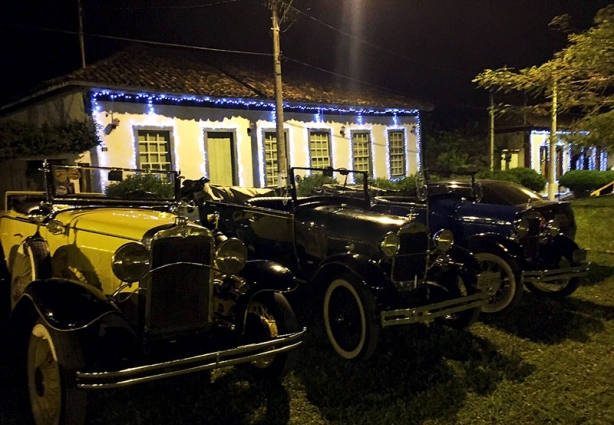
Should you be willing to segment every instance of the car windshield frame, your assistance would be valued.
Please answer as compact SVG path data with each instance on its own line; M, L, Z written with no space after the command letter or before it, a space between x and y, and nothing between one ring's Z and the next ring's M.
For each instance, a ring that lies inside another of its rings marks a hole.
M45 163L42 170L45 176L45 190L47 202L54 204L67 204L88 202L109 204L118 203L125 203L168 204L177 202L179 194L180 180L179 172L164 170L137 169L114 167L91 166L79 164L75 165L53 164ZM130 191L129 187L118 189L118 183L131 180L135 190ZM149 189L145 187L149 184Z
M289 177L290 177L291 193L292 200L295 202L302 198L321 197L334 197L350 199L370 204L370 196L368 182L368 172L342 168L336 168L328 167L324 168L310 167L291 167ZM313 177L320 173L324 177L322 186L314 187L309 194L300 194L299 187L300 183L307 177ZM297 171L305 171L305 175L297 173Z

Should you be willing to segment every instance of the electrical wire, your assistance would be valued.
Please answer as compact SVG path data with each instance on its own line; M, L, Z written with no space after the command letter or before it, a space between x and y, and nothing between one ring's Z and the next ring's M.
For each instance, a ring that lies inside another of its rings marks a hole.
M338 77L386 92L404 97L412 97L433 103L442 104L464 108L484 111L489 109L486 107L480 107L456 103L438 99L434 99L422 96L409 95L405 93L381 86L376 85L368 82L335 72L283 55L283 59L296 63L302 66L317 70L324 73ZM84 37L104 39L164 47L184 48L185 49L249 55L256 56L273 57L273 53L268 53L226 49L214 48L181 44L176 43L160 42L131 38L99 34L83 33ZM20 24L12 24L0 23L0 26L12 26L48 32L51 32L68 35L79 35L79 32L75 31L63 30L43 27L39 27Z

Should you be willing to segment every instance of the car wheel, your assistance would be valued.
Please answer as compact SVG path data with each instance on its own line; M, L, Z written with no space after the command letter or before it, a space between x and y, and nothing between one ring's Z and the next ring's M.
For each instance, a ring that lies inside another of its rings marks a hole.
M265 292L255 296L250 302L247 308L246 319L244 334L247 341L253 343L266 341L283 334L298 332L299 328L294 311L282 293ZM290 371L295 360L295 351L265 357L247 364L248 371L260 379L266 379L275 380L280 379Z
M352 360L365 360L373 354L378 343L380 328L377 324L377 318L375 299L370 291L360 284L359 279L350 274L346 273L331 281L328 285L325 292L323 310L325 330L329 341L338 355L345 359Z
M74 333L57 331L47 326L42 319L38 319L34 324L30 333L26 359L27 385L32 416L36 425L79 425L84 422L86 410L86 393L76 387L75 371L83 367L83 360L81 348Z
M46 243L41 240L34 239L24 241L17 250L11 271L11 297L13 305L23 293L25 289L32 281L51 277L51 261Z
M537 295L544 295L556 299L560 299L570 295L580 286L580 277L575 277L560 280L548 283L532 282L526 282L527 288ZM570 254L565 253L560 257L558 265L559 268L567 268L582 265L573 261Z
M518 274L514 271L519 269L515 263L505 261L504 259L494 254L485 253L476 253L475 256L479 263L482 271L492 271L500 274L501 278L499 288L490 297L488 304L482 307L482 312L489 314L500 313L505 313L516 305L522 296L523 288L522 282L518 278Z

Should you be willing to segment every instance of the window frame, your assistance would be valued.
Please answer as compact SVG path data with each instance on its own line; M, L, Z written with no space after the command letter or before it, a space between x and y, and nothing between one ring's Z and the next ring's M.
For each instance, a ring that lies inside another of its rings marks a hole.
M387 140L388 162L389 178L402 178L406 176L408 172L407 165L407 142L408 144L407 135L405 129L400 129L397 128L393 129L387 129ZM395 174L393 171L393 156L400 155L392 152L392 134L402 134L402 172L399 174Z
M331 130L326 128L322 129L313 128L308 130L308 138L309 160L309 166L312 168L324 168L333 166L333 162L331 154L331 148L332 134ZM321 165L314 165L313 150L313 142L312 137L315 133L319 133L326 134L327 138L327 144L326 148L328 156L328 165L325 166Z
M275 137L275 143L276 147L274 163L277 164L279 163L277 152L278 152L277 145L278 147L277 138L277 129L272 129L267 128L261 130L262 139L263 157L262 170L264 187L278 186L277 182L278 178L277 171L273 174L273 182L270 186L267 180L269 175L267 172L267 135L272 133ZM287 129L284 129L284 140L286 148L286 153L288 166L290 166L289 143L289 133Z
M352 162L352 169L362 171L366 170L360 170L356 167L355 144L355 135L367 135L367 168L367 172L370 177L373 177L373 160L372 137L372 133L368 130L350 130L350 146ZM364 156L360 157L364 159Z
M139 137L141 132L158 133L167 133L168 135L167 145L169 164L169 171L175 170L175 164L174 145L173 128L168 127L167 127L134 126L134 150L135 154L136 168L141 169L149 169L156 170L152 168L144 168L141 159L140 142Z

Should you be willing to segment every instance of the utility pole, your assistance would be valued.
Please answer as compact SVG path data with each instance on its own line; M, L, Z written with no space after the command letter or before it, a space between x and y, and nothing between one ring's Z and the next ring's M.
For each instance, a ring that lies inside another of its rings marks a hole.
M490 106L489 110L490 120L490 171L493 172L494 170L494 149L495 143L494 145L495 137L494 128L495 124L494 103L494 96L492 92L490 94Z
M557 128L557 83L555 79L553 84L552 95L551 122L551 129L549 141L549 162L548 195L548 200L555 200L555 189L556 157L556 144L557 138L556 134Z
M81 67L84 68L86 67L85 56L84 42L83 27L83 13L82 0L78 0L78 14L79 30L78 34L79 34L80 49L81 59Z
M279 34L280 30L279 25L279 16L278 5L281 0L270 0L270 6L272 13L272 29L273 46L274 68L274 83L276 122L276 129L278 164L278 186L282 188L287 186L288 168L287 154L284 133L283 99L282 90L282 76L281 71L280 48Z

